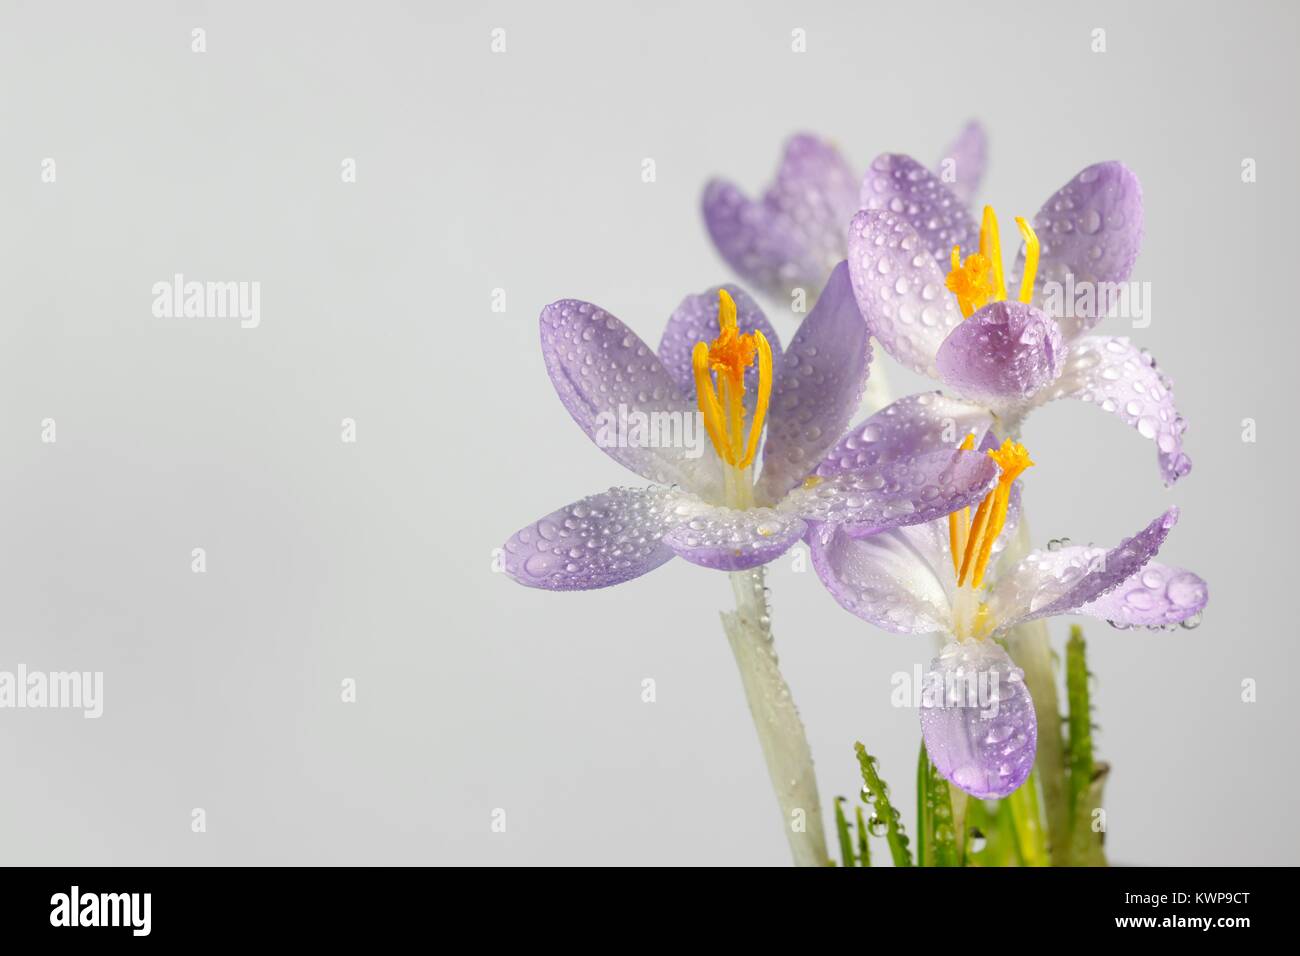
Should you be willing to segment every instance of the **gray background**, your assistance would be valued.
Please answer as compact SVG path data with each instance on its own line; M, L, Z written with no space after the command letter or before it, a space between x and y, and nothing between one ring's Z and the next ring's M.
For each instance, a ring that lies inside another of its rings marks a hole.
M105 716L94 722L68 711L0 711L0 856L12 863L786 863L787 848L717 613L731 597L724 577L678 562L621 588L579 595L528 591L491 571L491 551L521 525L582 494L637 480L589 444L554 397L537 348L536 313L553 298L586 297L622 317L651 342L681 296L732 278L700 227L697 199L707 176L725 173L753 192L769 181L784 136L803 128L834 138L859 169L885 149L936 161L962 122L977 115L991 132L990 169L981 193L1005 216L1028 214L1087 162L1121 157L1143 179L1148 234L1135 277L1153 283L1153 325L1133 333L1174 377L1196 470L1172 493L1160 486L1152 444L1094 408L1057 403L1030 421L1025 438L1038 463L1025 491L1037 537L1113 543L1176 501L1185 513L1164 554L1209 579L1212 603L1199 630L1149 634L1089 626L1113 859L1133 863L1269 864L1292 861L1298 844L1293 682L1297 664L1294 452L1297 15L1294 3L678 4L5 4L0 22L0 614L0 668L104 670ZM889 676L929 656L929 641L881 634L838 608L815 580L780 561L771 573L778 647L811 736L825 802L858 789L852 741L869 743L911 821L917 716L889 706ZM150 286L173 275L262 282L262 326L244 331L234 319L154 319ZM207 548L208 573L190 573L191 548ZM1239 181L1243 156L1258 160L1258 183ZM506 28L508 53L489 53L492 28ZM358 443L340 442L341 418L357 419ZM190 832L192 807L208 811L208 833ZM191 28L207 29L208 52L190 52ZM339 181L343 158L357 158L358 183ZM1090 53L1092 28L1107 29L1108 52ZM357 680L358 703L340 703L340 681ZM1258 680L1258 703L1240 702L1242 679ZM1258 420L1258 443L1242 443L1242 419ZM57 183L40 183L43 158L57 160ZM808 30L808 52L790 52L795 27ZM656 159L658 182L641 182L642 158ZM44 418L57 420L57 444L40 442ZM644 677L657 680L657 703L640 702ZM889 365L899 392L922 384ZM496 807L507 810L507 832L489 830ZM508 292L504 315L489 308L496 287Z

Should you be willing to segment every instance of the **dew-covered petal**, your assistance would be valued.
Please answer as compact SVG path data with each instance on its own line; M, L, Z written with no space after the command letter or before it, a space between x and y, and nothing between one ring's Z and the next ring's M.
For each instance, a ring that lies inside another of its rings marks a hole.
M927 250L940 261L947 261L954 245L960 245L964 253L977 250L979 242L979 228L963 201L937 176L911 157L900 154L883 154L874 160L863 181L859 199L861 209L885 211L898 215L916 232Z
M963 791L978 798L1002 798L1015 790L1029 777L1036 755L1037 727L1035 710L1021 670L1015 665L1005 651L991 639L947 644L927 669L922 688L921 726L928 756L941 775Z
M541 344L546 366L559 397L576 422L596 444L617 461L653 482L681 485L710 499L721 492L721 465L711 450L685 441L659 441L652 429L639 437L635 428L620 428L620 423L631 422L634 411L683 426L695 424L698 408L684 396L655 353L621 321L591 303L568 299L549 304L540 315Z
M987 136L979 121L970 121L945 151L939 162L937 174L959 200L968 205L977 191L985 170L987 153ZM949 172L955 177L951 181L946 177ZM950 171L948 164L951 160L952 166Z
M1098 617L1120 628L1140 627L1155 628L1167 627L1197 618L1208 602L1208 586L1204 580L1189 570L1152 561L1107 594L1078 608L1076 613Z
M1122 163L1111 161L1088 166L1047 200L1031 222L1040 243L1040 259L1036 276L1034 301L1059 320L1067 341L1093 327L1104 315L1100 308L1065 309L1064 293L1067 289L1067 276L1072 276L1076 292L1088 284L1124 282L1129 278L1140 249L1143 231L1143 207L1138 177ZM1007 286L1018 288L1024 265L1023 248Z
M838 264L815 306L799 327L777 370L768 413L762 472L756 491L759 502L775 502L816 468L822 457L846 430L859 405L866 384L871 357L870 335L853 296L846 263Z
M1171 381L1158 368L1152 356L1123 337L1085 336L1070 346L1061 378L1037 398L1038 402L1067 397L1089 402L1118 417L1157 445L1159 469L1166 484L1170 485L1190 472L1193 463L1183 450L1183 437L1187 424L1176 408Z
M736 303L738 328L742 334L760 331L771 346L775 366L780 368L781 346L777 333L753 298L736 286L728 284L714 287L700 294L686 296L670 317L660 341L657 355L683 395L694 403L696 395L691 353L698 342L711 342L719 336L719 289L725 289ZM757 387L758 368L756 363L745 371L745 405L752 410Z
M998 634L1020 622L1074 612L1102 597L1139 572L1155 555L1177 520L1179 513L1177 507L1169 509L1137 534L1109 550L1090 546L1074 546L1031 552L1013 569L999 576L987 600L990 617Z
M853 471L842 471L826 477L816 476L789 493L778 505L779 509L818 523L847 525L854 536L863 536L891 528L931 521L982 499L996 482L998 467L988 455L977 451L940 450Z
M1007 401L1024 401L1058 378L1064 365L1065 355L1060 331L1055 321L1034 307L1015 301L998 301L985 306L955 328L939 349L936 362L942 380L957 393L980 403L996 406Z
M693 505L677 524L664 535L664 543L680 556L697 565L720 570L737 571L756 567L777 558L802 538L808 529L806 523L797 516L780 512L770 508L735 509L699 503Z
M793 136L787 144L774 182L760 200L751 200L732 183L715 179L706 186L701 206L707 228L721 256L745 281L766 294L787 299L795 288L803 288L810 297L822 286L834 265L845 257L845 226L858 208L856 174L833 146L808 134Z
M843 527L831 526L808 536L813 568L834 599L846 610L886 631L897 633L951 632L953 626L949 589L945 585L945 576L952 578L951 560L946 549L941 547L935 522L894 529L862 538L851 537Z
M824 458L816 473L825 476L846 470L853 471L895 460L945 448L956 448L969 434L975 434L975 448L980 448L990 433L993 417L986 407L934 391L910 395L893 402L871 416L841 439Z
M849 229L849 271L858 305L873 335L893 358L914 371L938 379L935 357L942 342L963 319L955 300L945 287L946 275L904 216L891 211L863 210L854 217Z
M656 488L645 489L615 488L568 505L523 528L505 543L503 551L504 571L523 585L551 590L587 590L618 584L653 570L673 557L674 551L661 541L666 530L673 525L680 495L670 489Z

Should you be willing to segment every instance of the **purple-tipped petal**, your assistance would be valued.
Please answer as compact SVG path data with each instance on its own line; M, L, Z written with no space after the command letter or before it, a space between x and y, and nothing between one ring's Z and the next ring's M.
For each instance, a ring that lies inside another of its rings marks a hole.
M999 469L989 456L981 452L942 450L855 471L845 471L823 478L816 478L790 492L778 505L779 509L818 523L845 525L854 536L864 536L897 527L931 521L979 501L995 485Z
M1060 330L1055 321L1034 307L1015 301L998 301L985 306L954 329L939 349L936 364L943 381L958 393L981 403L996 406L1006 401L1023 402L1058 378L1064 365L1065 355Z
M843 527L834 526L808 536L814 570L833 598L848 611L887 632L914 634L951 631L953 627L950 596L944 580L954 578L946 546L946 529L941 542L936 522L896 529L860 539L850 536Z
M1078 291L1083 283L1113 283L1128 280L1140 249L1143 230L1143 211L1141 189L1137 176L1120 162L1103 162L1085 168L1046 202L1031 222L1041 246L1033 300L1054 313L1058 310L1049 307L1065 289L1068 275L1073 277L1073 287ZM1056 317L1068 341L1091 328L1103 317L1099 307L1079 315L1067 313L1078 310L1064 310ZM1007 286L1018 288L1024 266L1023 249ZM1055 299L1044 286L1056 282L1057 295Z
M1105 595L1076 609L1078 613L1100 618L1119 628L1140 627L1154 628L1171 626L1197 617L1208 602L1208 587L1205 581L1193 572L1153 561Z
M582 590L600 588L625 582L655 569L673 557L674 551L660 540L674 521L679 496L670 490L615 488L563 507L515 533L504 545L504 571L523 585L551 590Z
M866 384L871 356L870 335L853 296L846 263L838 264L815 306L803 322L779 364L771 396L763 454L763 468L756 492L759 502L775 502L813 470L826 452L845 431L859 405Z
M834 147L809 135L799 135L788 140L775 181L760 200L751 200L733 184L719 180L710 181L703 194L702 209L708 231L723 258L746 282L772 296L787 298L794 288L803 288L810 294L821 288L833 265L845 257L844 227L858 207L855 173Z
M902 217L918 235L926 248L935 258L946 262L954 245L959 245L965 253L979 249L979 226L971 216L965 204L941 180L913 158L900 154L883 154L874 160L863 181L860 196L860 207L865 210L888 211Z
M740 510L717 506L705 506L694 509L690 516L666 533L662 542L680 556L697 565L725 571L739 571L756 567L777 558L802 538L808 529L806 523L797 516L783 513L767 508Z
M1021 671L998 644L991 640L947 644L927 670L922 694L921 725L928 757L942 776L965 792L978 798L1002 798L1016 790L1030 775L1036 755L1037 729L1035 709Z
M897 400L873 415L838 442L818 467L818 474L825 476L848 470L853 471L943 448L955 448L971 433L975 434L977 449L984 442L994 420L987 408L934 391L915 394Z
M1160 470L1166 484L1171 485L1190 472L1192 463L1181 447L1186 423L1176 408L1171 382L1157 367L1151 355L1124 338L1085 336L1070 346L1065 369L1057 383L1040 397L1039 402L1059 398L1071 398L1095 404L1118 417L1144 437L1156 442Z
M987 137L982 125L976 121L970 121L946 150L938 165L937 174L959 200L968 205L976 192L984 174L987 155ZM950 172L956 178L950 179L946 176ZM947 166L951 160L952 168Z
M666 443L647 440L634 444L619 440L618 424L633 412L669 414L677 422L694 421L698 411L694 403L686 399L655 353L621 321L593 304L577 300L561 300L547 306L540 315L541 344L546 366L560 399L580 427L611 457L648 480L665 484L679 484L709 499L721 492L721 470L717 457L706 449L704 454L684 442Z
M775 367L780 367L781 347L779 337L754 299L738 287L729 284L714 287L700 294L686 296L670 317L660 341L657 355L683 395L694 403L696 395L691 352L699 341L710 342L718 337L719 289L726 289L736 303L738 328L743 335L759 330L771 345ZM745 371L745 405L752 410L758 382L758 369L756 363Z
M945 287L945 275L916 232L900 214L889 211L862 210L853 219L849 229L849 271L858 305L872 333L893 359L921 374L938 379L935 357L943 341L963 320L954 297Z
M996 582L987 601L991 620L996 621L996 633L1002 633L1019 623L1039 618L1075 612L1101 598L1136 574L1152 559L1178 519L1178 508L1170 508L1141 531L1112 549L1078 546L1032 552Z

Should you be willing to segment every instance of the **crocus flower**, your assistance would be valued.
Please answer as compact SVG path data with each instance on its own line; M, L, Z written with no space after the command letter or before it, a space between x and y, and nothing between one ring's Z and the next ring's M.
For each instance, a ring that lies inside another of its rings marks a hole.
M1008 439L987 453L1000 467L998 482L972 513L968 508L940 520L882 532L844 525L811 537L813 567L834 598L847 610L885 630L897 633L940 634L949 639L926 673L921 713L922 732L930 759L945 778L975 797L1003 797L1020 787L1033 767L1037 737L1035 709L1022 674L999 643L1012 627L1031 620L1070 613L1096 616L1121 627L1166 627L1198 616L1207 601L1206 582L1191 572L1151 560L1179 517L1174 507L1113 549L1077 546L1031 552L1015 565L996 560L1012 536L1018 515L1016 485L1019 475L1033 464L1023 446ZM914 397L880 413L877 441L916 448L925 422L936 414ZM844 440L826 462L833 471L843 458L854 459L857 433ZM981 434L973 430L961 447L975 448ZM927 395L933 404L952 400Z
M652 570L676 556L709 568L738 572L772 561L805 536L810 524L845 521L874 528L892 528L936 518L979 499L996 479L997 467L982 454L945 449L848 469L824 476L810 474L846 429L862 395L871 355L867 329L853 299L846 264L839 265L784 353L773 329L751 297L731 285L686 297L670 318L657 355L617 318L587 302L563 299L544 308L539 321L547 370L562 401L580 427L613 458L656 485L644 489L617 488L568 504L519 531L504 546L504 569L521 584L555 590L590 589L622 583ZM685 443L610 441L601 431L612 416L681 421L698 413L710 441L697 455ZM765 428L760 471L758 450Z
M997 217L988 206L978 227L958 195L911 157L884 154L874 162L862 186L863 210L854 217L849 234L849 264L855 295L875 337L889 354L907 367L941 381L954 394L998 416L1002 432L1015 435L1028 412L1053 399L1070 398L1096 404L1156 443L1161 474L1168 485L1189 472L1192 463L1181 448L1185 423L1175 407L1171 386L1150 356L1126 338L1087 334L1106 310L1096 306L1128 279L1140 247L1143 220L1138 178L1119 162L1089 165L1046 201L1031 223L1015 220L1025 244L1013 276L1004 276ZM1094 305L1075 311L1072 305L1051 316L1043 309L1064 289L1091 291Z
M702 212L708 232L723 258L745 282L768 295L788 299L794 289L819 290L835 264L845 259L848 223L861 207L859 200L859 176L832 144L807 133L788 139L774 181L759 199L753 200L732 183L718 178L707 183L702 199ZM982 127L974 122L967 125L945 152L940 174L949 177L954 194L968 201L983 175L987 142Z

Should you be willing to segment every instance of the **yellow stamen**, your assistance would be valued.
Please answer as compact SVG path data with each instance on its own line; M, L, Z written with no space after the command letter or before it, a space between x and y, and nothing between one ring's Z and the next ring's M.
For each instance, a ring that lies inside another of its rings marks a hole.
M970 528L970 509L967 507L949 514L950 549L955 574L960 574L960 556L964 551ZM965 438L959 447L961 451L973 451L975 435L972 431Z
M719 289L719 335L711 343L699 342L694 347L692 361L698 401L708 434L719 456L729 465L742 471L753 463L769 405L773 378L773 363L771 347L761 332L739 333L735 301L726 291ZM744 380L745 372L756 360L758 364L758 390L748 438L745 433Z
M961 547L962 557L959 567L956 559L959 543L956 530L957 524L950 515L950 540L959 586L965 586L969 577L972 589L980 587L991 556L991 551L1006 522L1011 486L1023 471L1034 464L1024 446L1008 439L1001 447L987 453L1001 468L997 484L980 503L973 522Z
M950 258L950 269L944 284L956 297L964 318L968 318L990 302L1005 301L1007 297L998 223L995 212L991 206L985 206L980 229L979 250L962 260L959 246L954 246ZM1027 303L1031 301L1040 256L1040 242L1026 220L1017 216L1015 221L1025 243L1025 267L1018 296L1021 302Z

